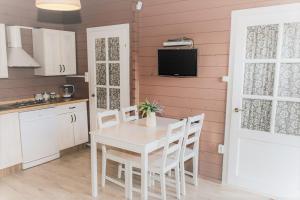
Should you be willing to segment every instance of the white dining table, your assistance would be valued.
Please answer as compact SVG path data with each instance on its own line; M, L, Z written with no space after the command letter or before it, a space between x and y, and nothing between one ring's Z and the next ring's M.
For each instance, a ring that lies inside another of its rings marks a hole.
M103 129L90 132L91 138L91 167L92 193L93 197L98 197L98 176L97 171L98 167L97 154L97 143L109 146L114 147L133 152L140 154L141 158L141 199L146 200L148 199L148 183L147 179L148 171L148 154L163 147L168 125L171 123L177 122L179 120L167 118L157 117L157 127L147 127L145 118L137 120L130 122L121 122L120 124L113 127Z

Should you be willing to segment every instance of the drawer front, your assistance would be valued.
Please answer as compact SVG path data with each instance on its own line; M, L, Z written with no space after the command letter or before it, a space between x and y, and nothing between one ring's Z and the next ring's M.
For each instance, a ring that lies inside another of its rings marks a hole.
M57 114L61 114L70 112L74 112L78 110L82 110L86 109L86 102L82 102L78 103L72 103L65 105L57 106L56 109L57 110Z

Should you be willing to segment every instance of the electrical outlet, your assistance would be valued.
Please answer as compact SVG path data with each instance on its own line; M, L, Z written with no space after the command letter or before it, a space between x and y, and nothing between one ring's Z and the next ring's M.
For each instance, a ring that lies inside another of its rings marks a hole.
M224 145L223 144L219 144L218 147L218 153L220 154L224 154Z
M229 77L227 76L223 76L222 78L222 82L228 82L229 81Z

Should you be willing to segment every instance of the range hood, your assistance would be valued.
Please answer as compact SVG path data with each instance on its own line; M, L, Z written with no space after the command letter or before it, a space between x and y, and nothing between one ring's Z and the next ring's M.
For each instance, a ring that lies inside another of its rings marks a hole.
M17 26L8 26L6 27L8 46L7 52L8 58L8 66L11 67L38 67L41 65L31 57L22 47L21 32L21 28L23 27Z

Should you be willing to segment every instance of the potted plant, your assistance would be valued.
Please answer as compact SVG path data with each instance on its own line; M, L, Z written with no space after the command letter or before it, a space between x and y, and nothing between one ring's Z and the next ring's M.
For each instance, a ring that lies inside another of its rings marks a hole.
M151 127L155 127L156 125L156 113L158 113L162 111L162 110L161 106L157 103L155 102L151 102L147 100L146 101L141 103L139 106L139 110L141 113L143 118L144 117L146 116L146 126Z

